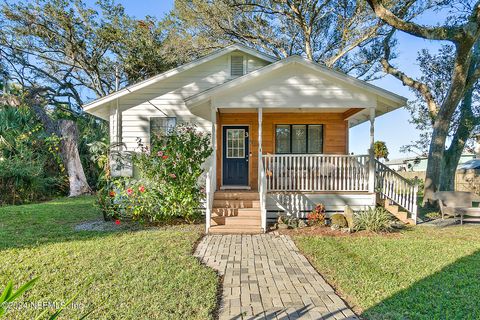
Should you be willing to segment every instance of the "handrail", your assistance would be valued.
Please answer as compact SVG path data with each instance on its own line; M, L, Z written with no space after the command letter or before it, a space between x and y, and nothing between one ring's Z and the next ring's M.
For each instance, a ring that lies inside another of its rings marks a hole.
M417 207L417 203L418 185L410 181L377 160L375 160L375 180L376 191L379 192L381 197L387 198L406 210L410 213L413 221L416 221L418 208Z
M258 166L259 176L259 193L260 199L261 221L261 226L263 230L263 232L266 232L266 205L267 185L267 181L266 174L264 169L263 162L260 159L259 164ZM260 153L260 155L259 159L262 158Z
M342 191L346 192L355 191L367 192L369 189L369 169L368 167L369 155L353 155L299 154L268 154L262 156L263 163L267 177L267 190L283 192L286 191L296 192L301 191Z

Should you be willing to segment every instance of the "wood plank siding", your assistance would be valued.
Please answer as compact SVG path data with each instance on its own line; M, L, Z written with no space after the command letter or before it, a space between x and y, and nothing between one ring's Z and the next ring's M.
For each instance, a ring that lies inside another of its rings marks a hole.
M269 113L264 109L263 117L262 136L263 154L275 154L275 126L279 124L323 124L323 154L348 154L348 123L345 119L345 113ZM217 114L217 135L216 139L217 161L217 186L222 186L222 138L223 126L234 125L245 125L249 126L249 147L250 151L249 168L249 185L252 190L258 190L258 113L222 113L221 109Z

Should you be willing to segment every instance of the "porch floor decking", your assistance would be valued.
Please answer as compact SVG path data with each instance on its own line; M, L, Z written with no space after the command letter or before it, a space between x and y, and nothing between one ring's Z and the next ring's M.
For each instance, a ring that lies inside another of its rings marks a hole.
M195 252L195 256L199 258L207 265L215 269L224 277L219 319L358 319L353 312L316 271L305 257L298 250L290 237L284 235L262 234L260 235L208 235L203 238Z

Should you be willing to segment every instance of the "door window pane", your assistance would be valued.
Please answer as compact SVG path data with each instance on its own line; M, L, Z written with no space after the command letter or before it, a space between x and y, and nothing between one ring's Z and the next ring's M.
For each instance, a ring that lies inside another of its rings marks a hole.
M292 125L292 153L306 153L307 149L306 148L306 137L307 133L306 129L307 125Z
M321 125L309 125L308 128L308 153L321 153L323 152L322 148L323 144L323 126Z
M290 125L277 125L276 128L276 153L290 153Z
M226 143L227 147L227 158L245 158L245 129L227 129L227 139Z

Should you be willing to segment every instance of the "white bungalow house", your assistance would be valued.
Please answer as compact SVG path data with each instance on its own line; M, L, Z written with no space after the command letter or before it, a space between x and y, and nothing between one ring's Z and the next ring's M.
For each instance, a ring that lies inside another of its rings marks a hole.
M206 232L241 233L266 231L267 219L276 217L279 212L303 217L319 202L325 203L328 211L342 212L346 205L358 210L381 203L400 219L414 223L416 218L416 188L396 173L374 159L372 153L364 155L348 155L349 128L370 121L370 142L374 143L374 118L406 105L406 98L333 70L298 56L292 56L280 60L241 45L232 45L204 57L118 91L85 105L83 110L109 122L111 142L123 143L127 151L136 151L138 138L149 144L151 129L169 127L181 122L195 123L200 129L212 133L213 156L206 166L207 199L206 204Z

